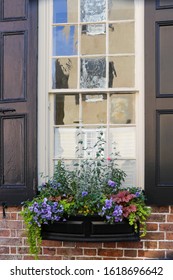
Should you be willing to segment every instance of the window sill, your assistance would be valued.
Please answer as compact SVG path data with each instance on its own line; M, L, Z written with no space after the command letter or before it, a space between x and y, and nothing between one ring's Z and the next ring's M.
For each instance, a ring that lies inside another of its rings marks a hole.
M124 221L113 224L108 224L104 222L104 218L97 216L79 216L70 216L66 222L55 222L51 224L46 225L42 225L42 239L45 240L73 241L107 242L114 241L114 242L121 241L140 241L139 232L139 225L137 233L134 231L134 227L129 225L128 221L124 220Z

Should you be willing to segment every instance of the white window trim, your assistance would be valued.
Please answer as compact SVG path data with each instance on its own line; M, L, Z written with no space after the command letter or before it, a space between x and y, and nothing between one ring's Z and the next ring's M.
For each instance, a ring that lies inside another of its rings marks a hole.
M38 69L38 146L38 181L39 185L42 181L42 176L49 176L49 132L48 134L49 128L49 98L48 94L49 88L49 81L48 76L50 71L49 70L50 65L49 64L49 58L50 48L48 40L49 36L49 32L50 10L49 0L41 0L43 1L38 1L39 5L38 14Z
M137 94L136 103L136 125L137 129L136 138L136 155L137 163L136 168L137 168L136 172L137 178L136 177L137 185L140 187L144 188L144 174L145 158L144 153L145 155L144 147L145 149L145 145L144 141L145 137L144 130L145 132L144 125L144 103L145 105L144 98L144 1L146 0L136 0L135 3L135 35L136 40L135 42L136 54L135 81L136 86L139 90L139 94Z
M51 42L49 42L49 35L51 31L51 9L50 0L39 1L38 44L38 180L40 184L43 181L42 176L49 176L53 171L53 167L50 163L53 156L53 139L53 130L49 124L53 121L49 117L54 115L52 114L53 106L53 95L47 93L50 92L51 76ZM136 61L135 72L135 88L131 91L138 91L136 101L136 125L137 129L136 138L136 165L137 185L144 188L144 0L135 0L135 34L136 38L135 49ZM127 90L122 88L118 92L124 92ZM113 89L114 93L115 89Z

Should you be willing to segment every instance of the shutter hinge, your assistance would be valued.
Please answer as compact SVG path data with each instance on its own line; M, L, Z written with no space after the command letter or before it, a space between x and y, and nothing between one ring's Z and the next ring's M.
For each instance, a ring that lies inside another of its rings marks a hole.
M7 203L6 202L2 202L3 214L3 218L6 218L6 214L5 210L7 207Z

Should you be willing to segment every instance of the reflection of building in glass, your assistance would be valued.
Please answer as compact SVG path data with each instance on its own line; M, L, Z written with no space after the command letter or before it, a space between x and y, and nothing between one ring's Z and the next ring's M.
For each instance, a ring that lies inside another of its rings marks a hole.
M111 97L111 113L110 117L111 123L116 124L126 124L135 123L135 98L134 94L129 95L125 94L112 94Z
M82 25L82 34L92 35L105 34L106 32L106 25L104 24L90 24L86 25Z

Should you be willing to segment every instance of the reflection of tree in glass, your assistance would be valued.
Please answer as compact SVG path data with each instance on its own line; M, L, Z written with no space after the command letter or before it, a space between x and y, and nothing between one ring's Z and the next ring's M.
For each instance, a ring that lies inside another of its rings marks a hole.
M70 59L65 60L64 58L64 63L60 62L58 58L56 61L56 88L66 88L70 87L68 85L68 81L70 73L72 67L72 63Z
M102 21L106 19L106 1L104 0L81 0L81 21L84 22L93 22Z
M68 84L69 77L72 66L72 63L70 59L65 60L64 58L64 63L61 63L59 59L57 59L56 62L56 88L67 88L69 87ZM64 116L64 95L62 95L61 97L61 101L60 103L58 99L56 99L56 105L58 109L58 110L56 113L56 124L64 124L64 120L63 122Z
M112 88L114 76L117 77L117 75L114 63L115 62L111 61L109 63L109 80L108 87L111 88Z
M104 58L88 58L86 59L81 59L81 75L80 84L81 88L105 88L106 84L106 59Z

